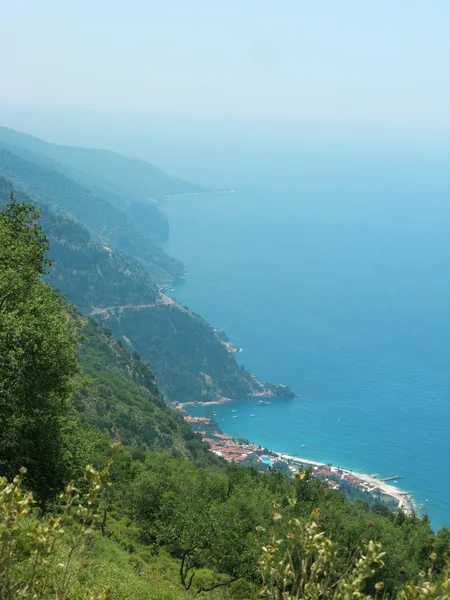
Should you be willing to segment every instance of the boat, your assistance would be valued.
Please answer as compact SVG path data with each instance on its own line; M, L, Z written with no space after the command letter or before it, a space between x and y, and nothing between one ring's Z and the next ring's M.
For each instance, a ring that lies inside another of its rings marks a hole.
M306 447L306 444L301 444L302 449L303 448Z
M234 417L233 415L233 419L239 418L236 414Z
M234 409L231 411L232 413L236 412L236 409Z
M255 417L255 415L253 414L249 415L252 417Z
M259 405L269 405L270 403L266 401L262 400L260 400L259 403Z

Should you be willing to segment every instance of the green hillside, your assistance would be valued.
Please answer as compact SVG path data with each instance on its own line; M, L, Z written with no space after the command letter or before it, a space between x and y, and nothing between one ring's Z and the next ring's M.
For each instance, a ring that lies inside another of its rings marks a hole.
M72 401L81 420L109 434L112 438L129 446L147 448L169 449L177 456L185 456L195 459L197 463L207 463L214 464L221 461L208 451L208 445L201 441L201 436L195 433L179 414L167 405L159 391L155 377L148 366L136 352L129 353L121 342L113 337L110 331L98 324L92 319L84 320L82 331L83 340L79 350L79 358L83 374L88 380L79 390Z
M38 598L76 600L132 600L136 598L179 600L196 597L202 600L294 600L394 598L400 600L447 599L450 588L450 530L432 531L428 519L391 512L381 505L350 501L304 470L289 478L276 469L262 474L254 468L226 464L208 452L207 447L163 401L150 367L94 321L81 318L42 277L53 278L52 267L46 257L50 245L33 206L10 198L0 213L0 470L0 528L0 597L10 600ZM124 446L108 445L120 439Z
M174 194L208 192L207 188L171 176L154 166L142 160L121 155L110 151L52 144L33 136L0 126L0 146L7 149L31 162L58 172L78 182L97 195L106 199L122 211L127 213L139 233L162 239L168 238L167 218L158 210L155 201L162 201L166 196ZM145 226L141 223L145 220Z
M286 387L260 383L245 370L238 366L234 356L216 332L201 318L172 301L159 290L142 263L124 254L96 244L87 230L80 224L60 214L56 214L46 206L43 211L41 222L51 241L50 255L55 261L48 280L86 314L94 316L105 324L133 350L137 350L151 365L158 378L161 389L169 401L207 401L223 397L240 398L258 395L293 396L292 392ZM67 201L63 199L66 187L54 188L54 197L58 199L57 209L63 214ZM11 187L10 181L0 177L0 204L6 201ZM23 178L21 188L28 189L28 171L24 168L22 159L18 159ZM39 173L38 167L32 167L33 178ZM8 160L15 165L14 157L8 152ZM28 199L27 195L22 192L17 198ZM47 176L47 170L43 170L42 177Z
M133 256L141 262L157 282L169 282L182 279L184 269L181 262L169 256L147 237L137 232L129 218L109 201L91 192L83 186L60 173L24 159L6 150L0 150L0 175L4 176L16 190L26 193L34 203L47 205L57 214L67 216L84 225L90 232L97 243Z

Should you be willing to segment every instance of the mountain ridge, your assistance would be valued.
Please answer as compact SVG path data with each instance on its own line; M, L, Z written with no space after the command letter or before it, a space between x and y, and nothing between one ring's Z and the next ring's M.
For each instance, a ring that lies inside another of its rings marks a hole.
M206 193L214 191L209 188L188 182L167 174L162 170L146 161L107 150L55 144L30 135L0 126L0 147L9 149L14 153L22 154L25 159L35 161L74 179L96 193L107 198L114 205L130 217L135 228L139 229L142 219L146 219L145 230L139 230L157 240L168 239L168 226L167 217L157 208L157 203L162 201L168 196L174 196L186 193Z
M18 183L20 198L27 200L26 192L31 193L30 201L37 203L43 208L41 221L51 241L51 256L55 262L49 278L50 283L67 295L69 301L80 307L83 313L95 316L97 320L105 322L117 337L125 341L131 349L139 352L156 373L165 397L170 401L217 401L227 398L294 396L287 387L261 383L236 363L234 354L217 333L201 318L165 295L159 284L154 281L152 272L145 262L105 245L105 239L100 237L97 225L101 220L103 207L108 207L106 200L102 203L95 222L91 214L88 219L90 228L86 229L82 223L83 211L78 203L81 193L85 208L94 195L82 196L87 192L63 176L52 173L50 180L48 169L30 163L8 151L0 151L0 172L6 176L0 190L0 194L5 202L12 185ZM51 208L42 202L44 196L52 201ZM77 211L77 220L73 221L71 208Z

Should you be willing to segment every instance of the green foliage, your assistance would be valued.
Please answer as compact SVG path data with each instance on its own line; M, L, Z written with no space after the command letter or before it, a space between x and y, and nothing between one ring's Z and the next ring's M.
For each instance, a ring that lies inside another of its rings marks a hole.
M269 523L271 493L267 485L269 480L259 478L257 472L243 470L238 472L233 469L200 469L186 459L173 459L166 454L151 453L139 470L131 486L127 484L128 509L140 527L142 539L156 548L166 546L173 555L181 560L179 574L182 585L187 589L203 590L225 586L242 577L253 578L257 559L256 528L261 522ZM205 567L216 575L207 583L200 584L198 574Z
M73 403L81 419L127 445L134 447L134 452L138 455L140 449L153 448L170 449L173 454L194 458L198 464L216 464L221 461L208 450L207 444L201 441L201 436L194 433L182 417L168 406L159 392L156 380L148 365L142 361L137 353L129 353L122 343L111 336L110 332L92 319L84 321L82 331L83 337L78 356L87 382L76 393Z
M150 361L168 396L177 399L206 399L220 395L241 396L261 392L262 386L236 363L226 347L226 337L217 335L202 319L160 295L143 267L121 254L100 248L82 226L46 208L41 221L52 240L56 267L48 274L48 243L32 206L11 199L0 213L0 471L11 478L24 463L29 469L24 483L47 510L39 520L31 509L32 495L22 489L22 478L0 482L0 598L32 597L53 598L95 598L109 587L112 598L188 598L195 592L205 599L253 599L262 580L262 594L274 599L311 598L359 598L379 594L409 600L425 597L448 599L448 573L445 554L450 548L450 534L446 528L434 535L427 520L388 511L381 505L359 501L352 503L304 470L291 480L276 469L264 475L255 469L225 465L172 409L164 403L152 371L139 355ZM44 190L61 213L94 197L58 177L34 170L13 160L16 178L37 197ZM45 276L90 310L94 305L111 326L134 352L91 319L79 319L61 296L42 280ZM73 483L66 488L64 509L48 503L69 479L78 479L81 464L92 464L77 492ZM110 437L128 445L112 467L101 471ZM86 381L77 387L79 359ZM0 177L0 203L9 183ZM77 352L80 324L84 338ZM114 485L103 490L110 474ZM65 193L65 209L57 197ZM72 414L77 409L81 423Z
M140 263L120 253L110 251L93 243L90 232L72 220L56 214L45 206L40 220L51 242L50 256L55 260L47 280L68 296L69 300L88 313L92 311L98 319L104 319L106 325L112 329L117 337L125 337L152 367L168 400L208 400L223 396L239 398L265 391L281 395L291 393L286 388L260 384L244 368L239 368L233 355L228 351L220 337L204 320L175 303L169 304L163 302L159 296L159 291L146 270ZM0 203L6 200L10 183L0 176ZM19 198L26 200L26 196L22 193ZM62 187L60 195L64 196L65 191Z
M284 516L278 512L272 514L272 520L275 525L275 529L268 543L263 546L258 569L262 579L261 597L277 600L316 600L327 597L331 600L349 600L353 599L368 600L374 597L386 597L401 600L416 600L430 598L437 600L448 600L450 590L450 569L448 564L441 574L431 568L416 574L415 580L408 583L403 582L390 594L382 578L388 558L380 542L364 540L359 548L353 553L327 536L320 526L321 516L319 509L315 509L310 519L304 524L297 518L289 519L287 533L278 527ZM431 561L436 561L437 555L433 552L430 556Z
M91 466L87 466L85 476L88 490L85 496L81 496L73 483L69 484L61 497L64 501L61 513L33 523L27 534L30 540L25 550L19 543L22 530L27 523L25 519L30 512L33 502L33 494L22 490L22 477L27 471L21 467L20 474L10 482L5 478L0 478L0 599L13 600L17 598L37 598L37 593L42 594L43 585L49 589L55 599L66 598L70 587L76 577L72 567L75 555L86 548L94 535L96 525L99 519L98 510L100 506L102 492L108 484L110 461L105 469L99 472ZM65 527L71 527L72 533L65 562L57 564L57 570L51 580L43 581L55 555L55 547L65 534ZM108 592L88 596L93 599L105 600L110 597Z
M117 337L125 336L131 340L133 345L152 367L158 378L165 397L170 400L193 401L208 401L223 397L240 398L267 393L282 396L293 396L292 392L286 387L260 383L248 372L238 366L234 357L206 321L176 303L160 303L153 307L143 307L138 310L125 310L120 313L120 318L112 317L108 318L108 325Z
M152 282L145 268L137 262L130 259L124 255L93 244L89 232L72 220L56 215L47 209L43 209L40 221L51 242L50 256L53 260L53 267L48 276L48 282L60 289L84 312L89 313L94 309L144 303L151 304L155 303L158 292L156 285Z
M40 225L35 222L39 214L31 205L18 203L12 197L0 213L0 435L2 442L0 449L0 471L10 477L24 464L30 472L28 483L45 501L62 486L65 477L63 460L64 448L63 430L68 416L68 400L74 389L74 379L78 371L76 355L77 322L65 300L40 279L50 265L44 255L48 248L48 242Z

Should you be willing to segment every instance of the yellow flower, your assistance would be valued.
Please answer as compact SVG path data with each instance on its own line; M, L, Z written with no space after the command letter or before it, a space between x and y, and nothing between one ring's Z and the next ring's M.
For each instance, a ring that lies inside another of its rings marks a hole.
M273 523L277 523L277 522L281 521L282 517L283 516L279 513L276 513L272 514L272 521Z

